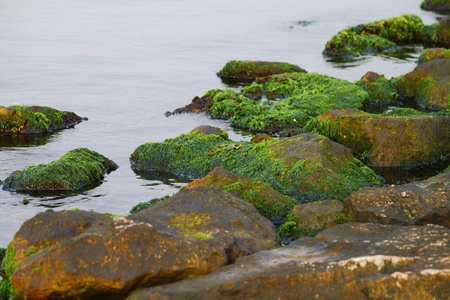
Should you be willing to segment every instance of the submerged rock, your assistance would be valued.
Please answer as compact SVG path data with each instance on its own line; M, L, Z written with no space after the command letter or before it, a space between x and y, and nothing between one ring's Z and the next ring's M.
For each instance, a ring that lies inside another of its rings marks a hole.
M367 160L368 165L388 167L427 164L450 154L450 117L442 116L424 116L394 117L371 114L352 109L350 110L332 110L310 121L305 129L314 132L325 135L331 139L352 149L355 155Z
M446 0L425 0L420 5L422 9L426 10L435 11L450 12L450 2Z
M208 135L195 132L181 135L173 139L168 139L161 143L149 143L139 146L132 154L130 159L132 168L137 172L163 171L193 178L201 178L216 167L221 167L233 173L266 183L282 194L307 202L314 200L331 199L339 199L343 200L351 193L364 186L371 186L380 184L379 177L371 170L353 157L349 149L322 136L311 134L305 134L278 140L268 140L262 143L236 142L224 139L217 135Z
M3 190L27 191L64 191L77 190L100 181L104 179L104 174L115 170L119 167L112 161L97 152L84 148L78 148L68 152L58 160L47 164L43 164L35 166L31 166L22 171L16 171L9 175L4 181Z
M442 48L426 48L420 55L418 59L418 63L419 65L423 63L425 63L431 60L438 59L450 59L450 49Z
M212 118L229 119L233 126L261 132L271 132L276 133L292 129L301 129L310 118L321 114L330 109L353 108L363 108L364 101L368 98L368 94L361 88L354 84L347 81L315 73L286 73L258 79L249 86L245 87L239 93L232 90L210 90L201 98L197 97L193 99L192 103L176 110L172 114L187 112L207 112Z
M369 93L369 99L365 102L365 106L370 108L375 107L386 107L390 105L394 105L397 101L399 96L396 89L393 84L384 77L384 75L380 75L374 72L367 72L360 80L357 84Z
M275 223L282 223L298 202L297 200L291 197L285 196L276 191L266 183L256 181L246 177L235 174L217 166L216 168L204 177L193 181L184 188L189 189L199 186L209 186L223 189L255 206L259 213L266 217Z
M278 62L256 61L245 60L245 61L232 60L227 63L217 74L221 79L227 81L227 82L248 83L254 80L258 77L262 77L289 72L299 72L306 73L306 71L298 66L293 64Z
M394 83L399 93L405 97L411 97L417 101L422 106L428 109L439 110L445 109L450 107L450 59L435 59L419 65L412 71L395 79Z
M437 224L450 228L450 168L448 168L446 173L435 176L423 181L414 182L403 185L372 188L364 188L350 195L345 201L346 210L351 211L357 222L366 222L386 224L409 225L416 225Z
M60 299L64 298L83 299L117 299L124 298L129 291L137 288L164 284L211 272L226 264L231 263L237 258L260 250L276 248L281 243L272 223L257 213L253 206L220 189L200 187L181 192L160 204L127 217L111 218L103 214L83 211L46 211L25 222L15 236L7 252L7 258L11 267L8 271L9 277L0 285L0 290L8 290L9 294L2 297L12 296L18 299Z
M57 130L70 127L81 122L84 119L72 112L61 111L45 106L28 106L14 105L8 107L0 106L0 133L13 133L30 134L51 133Z
M419 299L447 299L449 294L450 268L450 233L448 228L433 225L422 227L385 226L387 225L350 223L333 227L322 232L315 238L302 238L285 247L269 251L262 251L250 256L239 259L235 264L223 268L209 275L185 280L172 284L138 290L129 296L127 300L158 299L276 299L282 295L282 299Z

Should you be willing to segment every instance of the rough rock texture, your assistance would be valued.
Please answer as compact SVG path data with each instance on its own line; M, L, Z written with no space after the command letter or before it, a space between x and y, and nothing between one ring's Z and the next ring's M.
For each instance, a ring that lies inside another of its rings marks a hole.
M310 118L320 115L330 109L353 108L363 108L363 103L368 97L368 93L355 84L348 81L314 73L285 73L267 77L259 78L249 86L245 87L239 92L232 90L223 90L217 89L208 91L201 98L195 97L192 102L184 107L176 109L173 113L165 113L168 115L189 112L207 112L212 118L229 119L232 125L239 128L249 129L257 132L278 133L289 130L300 130Z
M190 279L168 285L139 290L129 295L128 300L158 299L279 299L352 299L447 299L450 292L450 230L439 226L410 227L369 224L348 223L325 230L315 238L302 238L285 247L270 251L263 251L238 260L235 264L223 268L209 275Z
M320 231L344 222L348 219L344 214L344 206L342 201L336 200L324 200L295 206L288 219L296 223L296 227L305 235L314 232Z
M430 163L441 157L450 155L450 117L442 116L435 117L431 116L393 117L366 113L356 110L331 110L326 113L314 119L306 126L306 130L322 134L352 149L354 154L366 160L369 166L399 166L425 164Z
M14 105L8 107L0 106L0 133L10 133L31 134L50 133L60 129L67 128L79 123L84 119L72 112L60 111L49 107L35 106L28 106Z
M228 139L228 133L222 129L220 128L207 125L202 125L193 129L191 132L195 132L202 133L206 135L208 135L212 134L220 136L225 139Z
M193 178L201 178L218 166L236 174L269 184L272 188L283 194L305 202L326 199L338 199L343 200L351 193L364 186L371 186L380 184L378 176L371 170L353 157L349 149L322 136L311 134L304 134L278 140L269 140L262 143L254 143L243 141L238 143L224 139L216 135L206 135L194 132L158 143L149 143L139 146L131 155L131 166L136 172L163 171Z
M17 299L60 299L64 298L85 299L92 297L99 299L108 299L123 298L131 290L141 287L163 284L211 272L243 255L247 255L260 250L276 248L281 243L272 223L257 213L256 209L249 204L220 189L200 187L199 188L183 191L156 206L124 218L111 218L102 214L80 211L67 211L55 212L50 210L39 214L24 223L15 236L9 253L14 253L15 270L8 280Z
M289 72L299 72L306 73L306 71L298 66L293 64L278 62L256 61L252 61L248 60L242 61L233 60L228 62L217 74L221 79L227 82L247 83L252 81L258 77L262 77Z
M104 179L104 174L119 168L115 163L97 152L84 148L78 148L68 152L58 160L47 164L43 164L35 166L31 166L22 171L15 171L5 179L3 189L7 190L26 191L51 191L76 190L98 182Z
M266 217L275 223L282 223L287 216L298 202L296 199L281 194L265 183L253 180L249 178L235 174L217 166L216 168L204 177L193 181L184 188L189 189L199 186L209 186L223 189L255 206L259 213Z
M445 109L450 107L450 59L435 59L419 65L412 71L396 79L394 83L399 93L405 97L411 97L417 101L423 107L436 110Z
M369 96L368 100L365 102L365 106L369 108L376 107L394 105L397 101L399 96L396 89L393 84L384 77L384 75L380 75L374 72L368 72L359 80L358 85L368 92Z
M447 172L437 176L432 177L424 181L414 182L403 185L374 188L364 188L350 195L345 201L345 209L351 211L358 222L368 222L386 224L412 225L438 224L450 228L450 167Z
M450 59L450 49L440 48L425 48L420 55L418 59L418 63L419 65L435 59Z
M421 3L421 8L425 10L435 11L450 12L450 1L448 0L426 0Z

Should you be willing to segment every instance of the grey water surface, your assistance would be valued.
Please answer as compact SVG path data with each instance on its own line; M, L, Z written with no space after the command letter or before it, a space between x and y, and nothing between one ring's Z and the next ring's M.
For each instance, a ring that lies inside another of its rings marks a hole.
M225 128L233 140L250 139L249 134L233 130L226 121L212 120L203 115L184 115L165 117L163 113L189 103L194 96L202 96L206 90L217 88L229 88L215 75L228 60L239 59L281 61L296 64L310 72L316 72L352 81L360 79L367 71L375 71L389 78L409 72L414 68L422 46L413 46L401 57L380 56L363 58L347 63L331 63L321 53L327 41L342 28L410 13L420 16L426 25L435 23L439 15L420 10L420 0L341 0L267 0L263 1L251 0L76 0L0 0L0 105L41 105L74 112L88 120L72 128L32 141L19 141L4 137L0 137L0 180L4 180L12 171L56 160L69 150L80 147L87 147L102 154L115 161L121 167L107 176L105 182L95 188L77 193L48 196L28 195L0 190L0 247L5 247L23 222L36 214L49 208L57 210L77 208L125 215L137 203L174 193L187 183L175 177L146 177L135 174L130 168L129 157L135 148L146 142L159 142L189 131L198 125L207 124Z

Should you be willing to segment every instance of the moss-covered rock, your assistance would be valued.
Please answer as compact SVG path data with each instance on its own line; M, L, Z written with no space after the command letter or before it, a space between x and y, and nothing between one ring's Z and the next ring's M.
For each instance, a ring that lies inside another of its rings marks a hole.
M420 55L418 59L418 63L419 65L428 61L436 59L442 59L444 58L449 59L450 57L450 49L442 48L425 48Z
M321 134L352 149L354 154L366 160L370 166L407 166L431 163L442 156L450 156L450 117L438 116L439 117L427 116L393 117L371 114L352 109L350 110L338 110L330 111L310 121L304 129Z
M5 179L3 189L7 190L24 191L62 191L77 190L100 181L104 179L104 174L114 170L118 167L115 163L97 152L84 148L78 148L68 152L58 160L47 164L43 164L35 166L31 166L22 171L15 171Z
M397 47L397 43L416 43L437 42L444 43L443 34L439 35L438 32L442 29L440 24L424 25L422 21L418 16L412 15L402 15L402 16L381 20L344 29L328 41L322 54L334 57L345 57L358 56L368 54L373 54L379 52L396 51Z
M421 106L429 109L438 110L445 109L450 107L450 59L435 59L422 64L418 66L412 71L397 78L392 79L396 88L402 97L410 97L417 101Z
M258 212L269 219L276 224L280 224L284 222L286 217L298 202L297 200L291 197L285 196L276 191L266 183L256 181L246 177L235 174L217 166L216 168L204 177L193 181L184 188L189 189L199 186L209 186L223 189L240 198L254 205Z
M354 84L347 81L315 73L286 73L281 75L276 75L258 79L251 85L243 88L241 92L236 92L232 90L210 90L201 98L195 97L190 105L175 110L172 114L187 112L208 112L213 118L230 119L231 124L237 127L262 132L280 132L287 129L298 129L304 126L311 117L319 115L329 109L352 108L362 108L364 101L368 98L368 94L361 88Z
M429 115L428 113L411 108L393 108L395 109L388 110L382 113L384 114L381 115L386 116L424 116Z
M218 166L222 167L236 174L266 183L282 194L306 201L325 199L344 199L352 192L366 185L376 185L380 183L376 174L352 156L350 150L324 137L311 134L306 134L278 140L269 140L262 143L240 142L225 140L221 136L200 134L195 132L181 135L173 139L168 139L161 143L149 143L139 146L131 155L131 166L136 172L164 171L193 178L201 178Z
M446 12L450 12L450 0L425 0L420 5L422 9L426 10L435 11Z
M246 61L232 60L227 63L217 74L221 79L230 82L250 82L259 77L264 77L276 74L279 74L287 72L299 72L306 73L306 71L298 66L293 64L278 62L256 61L244 60Z
M395 104L398 100L399 96L396 89L393 84L384 77L384 75L380 75L374 72L368 72L358 81L357 85L361 87L368 92L369 96L368 100L365 103L365 107L369 109L377 107L383 107Z
M29 134L50 133L60 129L67 128L81 122L84 119L72 112L60 111L49 107L17 105L13 105L8 107L0 106L0 133L14 133Z
M145 202L141 202L134 206L133 207L130 211L130 214L133 214L139 212L143 210L154 206L168 199L170 195L166 195L166 196L159 198L155 198Z

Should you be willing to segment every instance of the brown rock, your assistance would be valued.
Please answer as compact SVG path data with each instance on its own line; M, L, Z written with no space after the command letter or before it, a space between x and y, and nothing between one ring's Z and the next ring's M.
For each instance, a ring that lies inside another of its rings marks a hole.
M252 143L258 143L263 141L270 140L273 138L265 134L261 133L258 133L254 135L251 140Z

